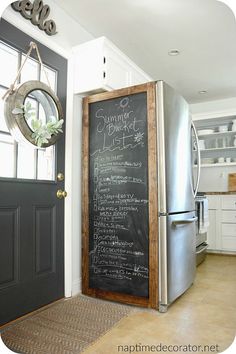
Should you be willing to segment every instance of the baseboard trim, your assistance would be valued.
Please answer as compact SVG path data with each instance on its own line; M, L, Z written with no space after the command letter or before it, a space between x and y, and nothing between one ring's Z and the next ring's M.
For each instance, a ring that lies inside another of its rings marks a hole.
M72 286L72 296L74 296L80 293L81 293L81 285L82 283L81 278L77 278L79 279L74 280Z
M209 250L208 248L207 253L209 254L223 256L236 256L236 252L235 251L231 251L215 250Z

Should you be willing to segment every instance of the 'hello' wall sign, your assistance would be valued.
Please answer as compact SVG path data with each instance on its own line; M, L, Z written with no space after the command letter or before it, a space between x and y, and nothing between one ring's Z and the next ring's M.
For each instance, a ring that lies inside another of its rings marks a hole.
M56 34L56 25L54 21L50 19L51 20L46 20L48 17L50 13L50 8L48 5L44 5L42 0L34 0L31 4L31 1L27 0L23 0L21 1L16 1L13 3L11 5L14 10L21 13L22 16L26 19L30 20L32 24L36 25L37 26L42 30L46 32L46 34L51 35L49 36Z

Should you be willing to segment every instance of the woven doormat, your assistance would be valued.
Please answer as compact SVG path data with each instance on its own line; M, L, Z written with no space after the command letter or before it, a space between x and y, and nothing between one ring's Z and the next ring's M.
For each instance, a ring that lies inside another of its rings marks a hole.
M2 339L6 346L17 353L32 354L79 354L81 352L109 330L118 322L129 314L135 312L135 308L131 306L114 303L82 296L75 297L58 303L15 324L3 331L2 335Z

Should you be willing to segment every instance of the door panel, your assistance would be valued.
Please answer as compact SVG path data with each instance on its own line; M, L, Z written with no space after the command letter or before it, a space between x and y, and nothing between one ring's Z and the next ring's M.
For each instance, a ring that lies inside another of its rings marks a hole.
M1 243L0 251L0 290L11 285L17 281L17 265L18 243L18 238L19 234L18 232L19 226L18 219L18 208L0 208L0 229L5 231L0 233L0 245Z
M39 275L49 273L55 271L55 241L56 223L56 219L55 206L51 207L51 206L44 207L40 206L35 206L35 223L34 227L35 231L35 240L36 270L36 274Z
M64 189L64 181L57 181L55 177L60 172L64 173L64 136L59 139L55 146L55 165L50 150L29 151L23 151L16 142L12 142L17 156L17 150L21 159L25 164L21 164L21 170L14 170L14 178L0 178L0 325L25 314L64 296L64 200L57 199L56 194L58 189ZM42 59L45 64L57 72L57 95L61 102L65 118L67 61L46 47L37 42ZM23 52L27 51L30 42L35 40L3 20L0 21L0 40ZM38 167L36 172L27 175L25 168L33 160ZM49 163L53 166L52 173L45 168ZM26 178L41 178L45 180L16 178L16 176ZM9 137L8 132L2 133ZM65 131L65 124L62 129ZM17 166L16 161L13 166Z
M192 139L191 124L188 105L186 101L169 86L161 81L157 81L157 87L159 110L159 115L158 119L162 121L158 122L159 130L158 144L162 144L159 148L162 155L158 157L160 165L159 170L162 175L160 182L161 183L160 190L165 190L165 194L163 197L165 200L164 204L160 203L160 212L167 213L174 213L191 211L195 209L192 180ZM160 135L162 134L163 138Z

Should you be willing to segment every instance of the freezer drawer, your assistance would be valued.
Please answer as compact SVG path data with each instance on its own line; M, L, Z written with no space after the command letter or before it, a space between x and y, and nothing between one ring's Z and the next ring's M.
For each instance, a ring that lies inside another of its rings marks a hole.
M195 212L187 212L189 213L184 213L165 216L160 216L160 230L159 234L160 240L160 277L161 281L160 292L160 307L167 306L188 289L194 281L196 269L196 243L195 239L196 235L195 222L196 221Z

